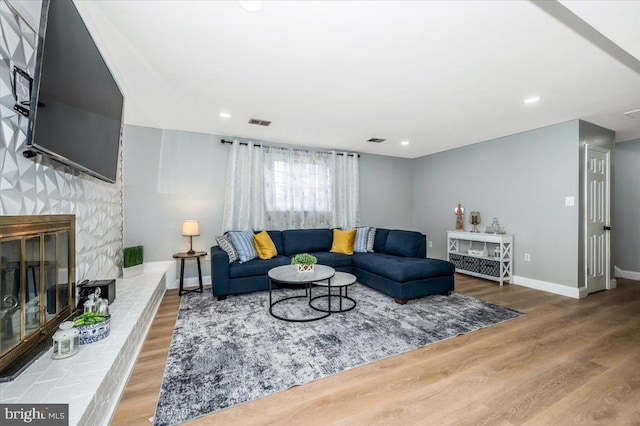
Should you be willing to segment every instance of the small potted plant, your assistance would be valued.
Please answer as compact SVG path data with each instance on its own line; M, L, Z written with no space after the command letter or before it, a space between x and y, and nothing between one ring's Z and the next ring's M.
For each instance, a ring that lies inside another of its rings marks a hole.
M123 278L130 278L142 274L143 270L143 246L124 247L123 258Z
M292 259L291 263L297 266L297 272L314 272L314 266L317 262L317 258L314 256L307 253L301 253L295 255Z

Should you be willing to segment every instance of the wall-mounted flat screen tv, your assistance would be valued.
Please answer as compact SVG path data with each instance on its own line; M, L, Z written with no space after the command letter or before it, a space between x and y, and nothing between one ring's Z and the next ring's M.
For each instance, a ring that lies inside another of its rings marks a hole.
M25 156L30 156L33 151L49 156L80 171L109 182L115 182L117 176L123 105L123 96L72 0L44 0L41 19L28 131L27 146L30 152L25 152Z

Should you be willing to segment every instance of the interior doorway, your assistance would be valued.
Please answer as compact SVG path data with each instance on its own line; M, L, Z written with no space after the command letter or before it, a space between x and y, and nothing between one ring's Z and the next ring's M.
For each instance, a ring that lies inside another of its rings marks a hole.
M585 167L585 185L584 190L585 208L584 212L585 220L585 285L588 294L610 288L610 162L610 150L596 145L586 144Z

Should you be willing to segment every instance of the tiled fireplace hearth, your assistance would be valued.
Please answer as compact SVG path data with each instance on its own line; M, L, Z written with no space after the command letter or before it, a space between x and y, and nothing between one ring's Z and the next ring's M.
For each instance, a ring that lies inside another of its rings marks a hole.
M66 359L53 360L51 348L37 359L14 380L6 383L0 383L0 400L4 403L19 403L40 404L69 403L69 425L107 425L118 401L140 350L146 334L164 294L166 285L164 272L153 272L140 275L133 278L116 280L116 300L110 305L111 323L111 333L106 339L90 344L81 346L78 354Z

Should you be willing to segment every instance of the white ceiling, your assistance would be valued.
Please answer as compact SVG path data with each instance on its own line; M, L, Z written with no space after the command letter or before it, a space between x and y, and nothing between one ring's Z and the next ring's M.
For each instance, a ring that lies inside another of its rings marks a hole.
M527 1L382 1L266 2L259 13L246 12L236 1L99 1L75 2L125 95L125 123L130 124L412 158L578 118L615 130L619 141L640 138L640 121L623 116L623 112L640 108L640 1L580 1L535 3ZM247 124L249 117L274 121L270 128ZM371 136L388 139L380 145L366 142ZM525 105L523 99L540 95L539 103ZM232 114L230 119L219 118L220 111ZM400 146L400 140L410 140L410 145Z

